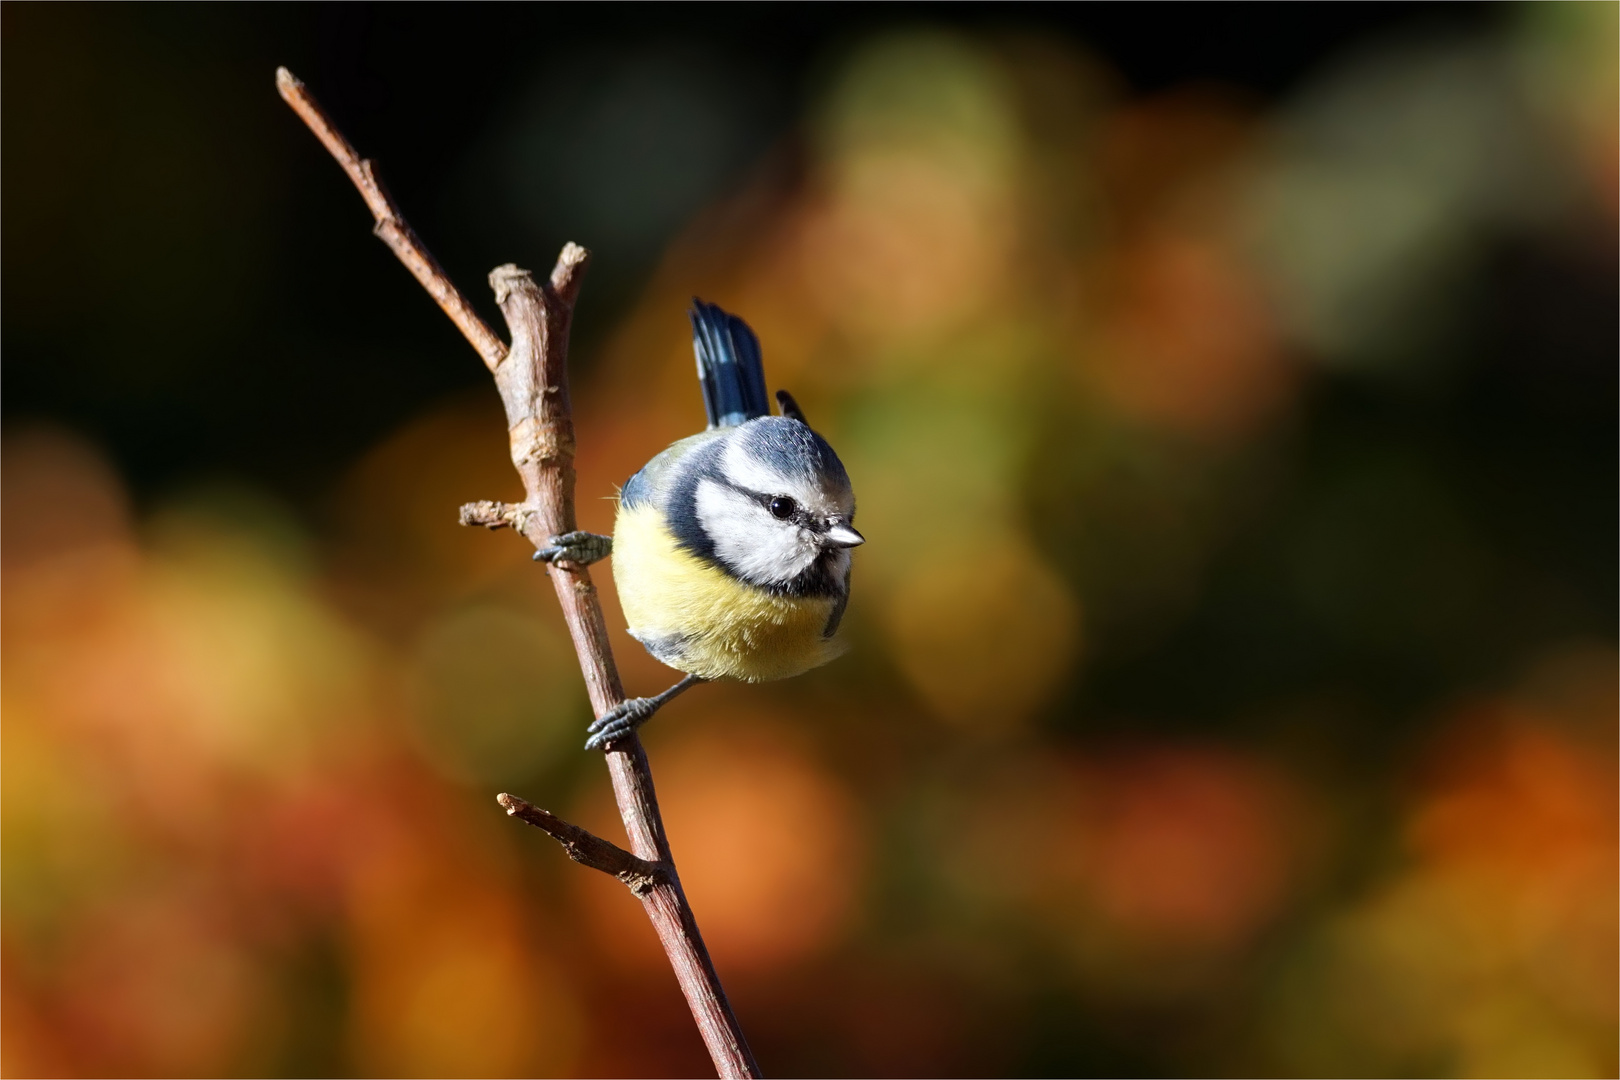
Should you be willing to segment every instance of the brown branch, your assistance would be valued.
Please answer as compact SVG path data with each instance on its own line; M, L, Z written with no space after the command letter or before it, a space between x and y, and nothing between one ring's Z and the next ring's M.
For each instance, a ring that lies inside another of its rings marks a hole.
M636 896L643 897L655 886L666 881L669 875L663 865L641 859L614 844L595 835L517 797L504 793L497 796L497 802L506 809L507 813L541 829L560 843L573 861L616 877L625 883Z
M492 530L516 526L521 532L522 506L494 501L478 501L461 505L459 512L459 523L463 526L482 526Z
M276 70L276 85L280 94L344 169L375 217L374 234L385 242L473 346L492 371L505 356L505 346L449 280L394 205L375 173L371 161L362 159L325 114L303 84L283 66Z
M331 125L304 87L283 68L276 72L281 93L349 173L378 220L377 231L462 330L491 368L507 415L511 456L527 494L523 504L473 503L462 508L463 523L516 528L538 549L549 545L551 537L575 530L574 439L568 390L567 353L571 315L589 253L575 243L565 245L548 280L538 285L529 273L509 264L492 271L489 280L513 338L510 350L504 348L445 277L384 194L370 167ZM502 795L502 806L561 840L572 858L624 878L609 865L632 868L638 878L627 882L638 895L660 939L720 1077L756 1077L761 1075L723 990L684 893L665 833L648 760L639 739L633 735L616 741L605 754L616 799L631 847L630 854L519 800ZM625 700L598 598L587 567L554 563L547 566L572 637L595 715L600 717ZM619 862L613 852L637 862Z
M529 497L510 512L511 519L537 549L550 545L550 538L574 530L574 443L566 364L569 323L586 255L582 247L566 244L548 283L537 284L529 273L508 264L491 272L490 281L513 338L509 355L494 374L507 413L511 457ZM618 806L635 856L668 868L668 877L641 896L721 1077L760 1075L731 1010L684 895L664 831L648 760L638 738L633 736L617 741L606 757ZM554 563L547 565L574 643L596 717L601 717L625 699L596 592L587 567Z

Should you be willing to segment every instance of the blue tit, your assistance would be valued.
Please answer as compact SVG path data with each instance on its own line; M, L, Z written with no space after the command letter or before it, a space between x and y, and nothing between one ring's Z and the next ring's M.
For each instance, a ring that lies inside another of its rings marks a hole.
M706 431L678 441L653 458L622 487L612 538L574 532L557 538L535 558L584 564L612 554L615 585L632 635L656 658L687 676L657 697L629 699L590 725L587 749L603 748L638 728L662 705L699 682L727 678L756 682L792 677L827 662L843 651L836 634L848 602L852 549L865 541L854 528L855 499L847 471L830 445L808 425L790 394L776 394L783 415L771 415L758 339L742 319L696 299L690 312L698 374L708 419Z

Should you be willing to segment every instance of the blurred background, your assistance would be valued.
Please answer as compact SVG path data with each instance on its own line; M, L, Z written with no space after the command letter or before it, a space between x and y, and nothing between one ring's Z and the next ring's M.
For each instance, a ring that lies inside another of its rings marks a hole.
M424 240L496 326L484 274L506 260L545 271L566 239L594 249L574 344L582 524L607 532L615 484L702 419L684 308L694 293L744 315L763 339L768 371L840 450L862 501L848 657L788 684L708 687L673 704L645 732L677 858L720 971L764 1068L773 1075L1335 1075L1614 1076L1616 1069L1616 228L1616 5L726 7L4 6L3 191L3 1068L6 1075L707 1075L708 1061L638 902L496 807L504 789L620 838L602 762L580 750L588 708L550 587L518 537L457 528L460 502L518 496L496 394L478 358L379 242L350 184L273 92L275 64L300 74L384 177ZM627 687L648 694L670 678L631 641L605 588Z

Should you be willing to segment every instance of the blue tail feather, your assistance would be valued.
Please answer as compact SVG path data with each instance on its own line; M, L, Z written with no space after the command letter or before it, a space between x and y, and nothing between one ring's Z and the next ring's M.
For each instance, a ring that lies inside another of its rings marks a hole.
M753 418L771 415L760 348L756 336L743 320L695 297L690 312L698 371L710 428L735 426Z

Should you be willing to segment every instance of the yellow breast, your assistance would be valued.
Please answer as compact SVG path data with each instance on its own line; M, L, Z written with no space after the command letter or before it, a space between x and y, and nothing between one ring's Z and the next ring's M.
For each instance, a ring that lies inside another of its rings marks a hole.
M829 661L843 651L839 642L822 637L834 605L833 599L778 596L738 580L680 548L657 510L644 505L631 509L621 506L616 517L612 566L617 591L632 634L645 643L660 660L679 670L705 678L727 677L753 682L791 677ZM654 649L653 642L667 643Z

